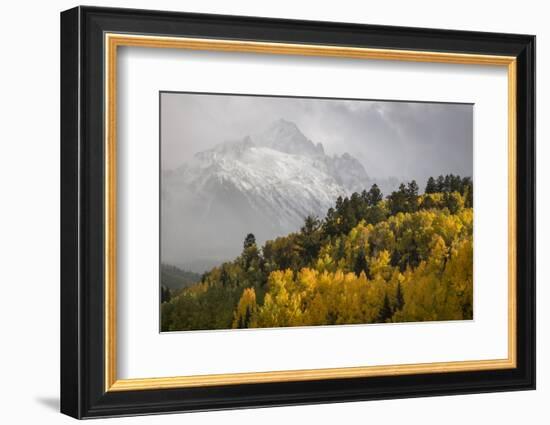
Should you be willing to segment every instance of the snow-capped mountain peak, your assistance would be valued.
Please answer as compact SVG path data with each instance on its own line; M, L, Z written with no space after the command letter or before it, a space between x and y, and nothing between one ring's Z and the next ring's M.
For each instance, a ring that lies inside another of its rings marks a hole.
M266 130L255 137L254 142L259 146L263 146L268 147L277 151L293 154L315 156L325 154L321 145L316 145L304 135L295 123L281 118L273 123Z
M298 230L307 214L323 217L339 196L347 196L353 192L368 189L372 183L360 162L351 155L327 156L321 144L316 145L304 135L295 123L282 119L276 121L263 132L257 135L246 136L239 140L222 143L211 149L195 154L193 160L173 172L163 173L161 185L162 241L163 261L193 269L192 262L206 258L229 259L239 254L244 236L248 233L254 233L259 243Z

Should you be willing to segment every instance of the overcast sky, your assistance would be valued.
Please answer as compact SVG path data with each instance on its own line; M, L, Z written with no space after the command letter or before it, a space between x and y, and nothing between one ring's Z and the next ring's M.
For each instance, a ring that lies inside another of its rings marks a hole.
M162 93L161 99L162 169L169 169L177 167L191 158L194 153L210 148L222 142L260 133L274 121L280 118L295 122L304 134L315 143L322 143L327 154L350 153L362 162L369 176L376 178L396 177L400 179L417 179L422 187L428 176L451 173L472 177L473 161L473 105L456 104L291 98L173 93Z

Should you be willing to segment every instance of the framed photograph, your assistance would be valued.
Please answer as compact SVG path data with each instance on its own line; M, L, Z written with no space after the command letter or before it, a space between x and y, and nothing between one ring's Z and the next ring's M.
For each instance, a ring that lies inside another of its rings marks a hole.
M119 9L79 7L61 13L61 258L61 412L80 418L535 389L535 36Z

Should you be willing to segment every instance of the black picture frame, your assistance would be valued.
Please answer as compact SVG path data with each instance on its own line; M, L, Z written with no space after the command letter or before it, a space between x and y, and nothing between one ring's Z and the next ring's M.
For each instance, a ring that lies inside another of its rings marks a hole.
M61 13L61 412L76 418L82 418L304 404L535 389L535 36L527 35L458 31L230 16L109 8L77 7ZM511 369L287 382L110 392L105 392L104 291L104 192L105 184L104 144L104 36L106 32L130 33L287 43L302 43L338 46L515 56L517 60L517 366Z

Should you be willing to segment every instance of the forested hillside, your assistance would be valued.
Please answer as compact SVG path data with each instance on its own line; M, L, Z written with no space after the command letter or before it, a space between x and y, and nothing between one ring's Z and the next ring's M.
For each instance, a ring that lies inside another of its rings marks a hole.
M165 302L170 300L172 296L178 294L180 290L196 283L201 280L201 276L199 274L183 270L175 266L171 265L161 264L161 301Z
M339 197L323 219L310 216L306 218L300 231L267 242L260 249L253 234L245 236L241 255L205 273L199 282L184 289L161 306L162 331L371 323L472 319L473 291L473 186L470 178L450 175L429 179L422 195L415 180L401 186L385 198L376 185L365 191L343 198Z

